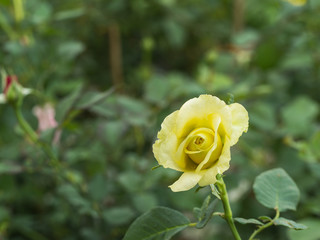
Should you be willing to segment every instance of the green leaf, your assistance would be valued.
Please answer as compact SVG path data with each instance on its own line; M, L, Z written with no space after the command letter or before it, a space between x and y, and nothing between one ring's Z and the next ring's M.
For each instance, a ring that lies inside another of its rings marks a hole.
M77 9L72 9L58 12L54 17L54 19L60 21L58 20L63 20L75 18L79 17L83 15L84 15L85 11L83 8L75 8Z
M104 219L111 224L116 225L121 225L129 222L134 216L135 215L133 210L131 208L127 207L115 207L104 211L102 214Z
M272 219L270 217L266 216L261 216L257 218L263 222L270 222Z
M60 55L64 57L64 59L71 60L78 56L79 54L83 52L85 48L84 44L78 41L71 41L67 42L64 42L59 45L57 50Z
M319 231L320 221L319 219L315 219L310 218L302 220L299 222L309 227L306 230L302 231L296 231L289 229L288 231L289 239L292 240L319 240Z
M79 99L82 89L82 85L79 85L71 94L61 101L57 107L56 112L56 119L60 124L63 122L67 115L73 107L78 99Z
M274 221L275 226L276 225L280 225L284 226L297 230L302 230L307 229L307 225L306 227L304 224L296 223L295 221L291 220L281 217L280 217Z
M177 211L169 208L163 207L156 207L137 218L129 228L125 235L124 240L155 240L153 239L162 240L167 240L177 233L188 227L190 223L188 219L184 215Z
M153 208L157 205L157 199L154 195L146 193L142 193L140 194L135 194L133 197L133 203L137 210L138 210L141 212L145 212Z
M271 131L275 129L276 123L276 115L273 106L269 104L262 102L256 102L254 105L252 110L250 114L250 123L262 130L267 131Z
M211 201L211 196L209 195L204 201L200 210L198 214L198 222L196 226L196 227L201 229L202 228L206 226L206 225L210 220L217 204L218 200L218 199L213 200L215 201Z
M252 224L263 225L263 223L262 223L256 219L250 218L251 219L238 218L234 218L235 221L242 224Z
M282 112L282 118L285 124L285 132L294 136L307 136L312 133L313 129L312 127L316 118L316 117L319 112L319 108L316 102L307 97L298 97L291 103L287 106L285 106Z
M212 185L211 188L211 193L219 199L221 199L220 196L220 194L218 190L215 185Z
M76 106L74 107L83 109L92 107L93 106L104 100L108 97L114 92L114 88L111 88L111 89L101 93L97 92L87 92L79 101L76 105Z
M12 174L19 173L23 171L23 168L20 166L8 161L9 162L0 162L0 175L3 174Z
M274 169L264 172L258 176L255 180L253 187L257 200L263 205L269 208L276 209L280 211L291 210L295 210L297 204L299 200L299 194L300 196L299 190L295 183L287 173L281 168Z
M310 151L311 151L315 159L320 159L320 150L319 145L320 147L320 131L317 132L312 136L310 141L309 144Z

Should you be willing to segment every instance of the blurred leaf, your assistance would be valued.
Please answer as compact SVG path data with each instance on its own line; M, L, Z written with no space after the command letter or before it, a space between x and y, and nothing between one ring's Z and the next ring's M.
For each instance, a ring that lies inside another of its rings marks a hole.
M121 135L122 137L126 126L125 125L122 121L110 121L106 123L104 127L104 131L105 137L110 146L116 146L121 140Z
M225 90L231 87L233 83L232 79L227 75L216 71L213 71L212 68L204 65L199 67L197 80L202 84L210 91L214 92L221 91Z
M22 167L11 162L2 162L4 161L0 162L0 174L15 174L21 172L23 170Z
M82 8L76 8L78 9L73 9L61 11L55 14L54 19L59 21L62 20L70 19L75 18L82 16L85 12L86 11Z
M10 214L9 210L3 207L0 207L0 222L2 222L9 219L10 215Z
M62 124L70 110L72 109L76 102L79 98L81 94L82 89L82 85L78 85L78 86L70 95L65 98L57 105L56 110L56 120L60 123L58 124Z
M243 224L250 224L263 225L261 222L256 219L250 218L251 219L238 218L234 218L235 221L240 223Z
M72 183L76 185L78 184L79 185L83 183L83 178L82 174L78 171L74 170L67 170L65 173L66 178Z
M281 217L280 217L274 221L275 226L276 225L280 225L285 226L289 228L291 228L295 230L302 230L307 229L307 226L303 225L305 224L296 223L295 221L291 220Z
M106 187L106 178L104 178L104 176L100 174L96 174L93 179L89 182L88 191L92 198L97 201L102 201L106 196L108 192L108 190Z
M197 223L196 227L200 229L205 227L212 217L212 215L218 202L218 199L211 201L211 195L209 195L204 201L198 215L197 214L198 219L198 223Z
M11 0L2 0L1 2L0 0L0 5L9 6L11 4Z
M35 24L41 24L47 21L51 18L52 8L51 10L51 5L45 2L37 2L37 6L33 8L33 12L30 16L31 21Z
M73 185L69 184L65 184L65 185L60 186L58 190L59 194L65 198L71 205L77 208L80 215L84 214L85 215L89 215L93 217L97 217L97 214L92 208L89 201L80 195L79 191Z
M173 20L169 19L166 20L162 22L166 34L170 44L173 46L178 48L182 47L183 44L185 39L185 32L183 26L177 22Z
M115 117L116 113L116 112L112 110L114 109L111 109L109 105L105 103L101 103L103 104L94 105L90 107L90 111L92 111L92 112L101 116L107 118Z
M239 46L246 47L248 47L246 48L253 46L251 45L257 41L259 36L257 31L249 30L245 30L247 31L239 32L239 33L234 35L233 38L234 45L235 44Z
M320 179L320 163L316 163L318 162L314 163L309 163L308 166L310 170L310 171L314 177L316 177Z
M116 100L118 107L123 111L119 112L121 113L122 120L123 119L130 124L134 126L143 126L147 125L149 121L148 120L150 114L148 106L144 102L137 99L132 98L123 96L119 96Z
M127 231L123 240L138 240L136 239L152 240L156 239L167 240L171 239L172 236L189 226L190 223L188 219L178 211L169 208L163 207L158 207L149 211L136 219Z
M311 151L315 158L316 159L320 159L320 131L317 132L312 136L310 141L309 143L309 147Z
M112 89L106 91L101 93L93 91L91 92L86 92L79 100L75 106L77 108L86 109L84 108L89 108L95 105L104 100L111 95L114 91L113 87Z
M269 170L260 174L255 180L253 187L257 200L263 205L268 208L277 209L281 212L287 210L295 210L297 204L299 200L299 190L295 183L287 173L281 168Z
M264 38L263 40L258 46L253 57L253 63L264 70L273 68L277 66L282 58L285 52L285 47L282 43L277 41L277 38L274 38L270 37L268 38Z
M141 212L144 212L148 211L153 208L156 207L157 203L158 202L156 197L152 194L146 193L142 193L140 194L135 194L133 198L133 202L135 207Z
M306 218L308 219L301 220L300 223L305 225L308 228L302 231L297 231L291 230L293 229L288 230L289 239L292 240L319 240L319 232L320 220L318 219Z
M45 130L41 132L40 133L39 140L47 143L51 143L57 131L57 128L50 128Z
M266 131L270 131L274 129L276 125L276 121L274 109L272 106L266 103L260 102L261 103L257 102L258 103L255 103L251 111L249 112L250 116L250 122L251 124L256 126L261 129Z
M58 53L65 59L69 60L73 59L82 52L84 51L85 47L82 42L76 41L68 41L70 42L65 42L61 43L58 47Z
M21 45L22 44L16 41L9 41L4 44L4 49L9 53L13 55L21 55L23 52L24 54L25 48Z
M173 99L183 96L194 96L199 94L205 91L198 84L192 81L186 76L182 74L176 73L172 73L168 75L155 75L146 83L145 88L145 98L147 101L162 107L167 105Z
M284 128L287 133L296 136L307 136L311 133L312 129L313 123L319 111L318 105L313 101L307 97L301 97L297 98L283 109L282 114L282 118L285 124Z
M292 55L287 57L282 64L282 68L287 69L291 69L295 70L300 69L304 69L309 68L312 64L312 56L309 54L297 52L294 52Z
M163 101L167 96L168 92L170 89L169 81L166 79L159 77L161 76L156 76L154 77L153 77L146 83L145 95L146 100L152 103L154 103L158 105L163 105Z
M119 174L118 180L123 187L129 192L133 192L138 190L141 188L142 180L141 176L137 173L133 171L127 171L129 172L125 172L120 175Z
M135 215L132 209L128 207L115 207L111 209L104 210L102 214L103 214L104 219L111 224L116 225L121 225L126 223L130 221L134 216Z

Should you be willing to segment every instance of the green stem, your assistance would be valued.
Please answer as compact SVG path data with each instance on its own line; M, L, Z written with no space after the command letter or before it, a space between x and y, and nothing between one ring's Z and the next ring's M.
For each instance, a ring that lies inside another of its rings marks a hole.
M24 11L23 0L13 0L14 12L15 18L17 22L19 22L23 20L24 18L24 14L25 16Z
M230 205L227 192L226 186L224 182L222 177L219 175L217 176L217 180L216 184L219 190L222 203L223 203L224 211L225 212L224 217L228 224L231 230L233 235L236 240L241 240L241 238L238 232L234 223L232 215L232 211Z
M187 226L191 227L195 227L197 224L197 222L193 223L189 223L189 225Z
M14 106L15 113L19 124L22 129L27 135L31 140L32 142L36 144L38 141L38 136L30 126L25 120L21 112L20 107L16 106Z
M17 104L16 103L13 107L19 124L22 129L30 139L33 143L41 147L42 149L50 159L50 163L57 171L60 167L60 165L58 160L55 156L51 149L46 143L40 142L38 136L28 123L24 118L22 114L20 106Z
M255 236L265 229L273 225L275 220L277 220L279 218L280 214L279 210L277 208L276 210L276 216L269 222L261 226L253 232L254 233L250 236L249 240L253 240Z

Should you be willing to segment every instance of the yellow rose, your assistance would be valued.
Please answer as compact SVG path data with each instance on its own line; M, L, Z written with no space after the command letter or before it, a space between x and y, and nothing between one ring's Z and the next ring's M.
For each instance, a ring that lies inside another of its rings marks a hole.
M209 95L201 95L197 98L190 99L182 107L165 118L158 133L158 138L153 146L153 152L159 164L166 168L174 169L183 173L179 179L169 187L175 192L189 190L197 184L204 186L215 183L217 173L221 174L229 168L229 162L231 158L230 151L230 147L236 143L243 132L246 132L248 128L248 114L246 110L242 105L235 103L228 105L223 101L216 97Z

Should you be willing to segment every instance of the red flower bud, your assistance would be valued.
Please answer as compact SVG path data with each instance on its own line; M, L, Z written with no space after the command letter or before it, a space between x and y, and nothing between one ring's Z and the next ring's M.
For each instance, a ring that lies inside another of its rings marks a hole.
M11 75L13 76L7 76L5 82L4 94L6 95L9 89L13 82L18 82L18 79L16 75Z

